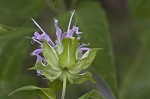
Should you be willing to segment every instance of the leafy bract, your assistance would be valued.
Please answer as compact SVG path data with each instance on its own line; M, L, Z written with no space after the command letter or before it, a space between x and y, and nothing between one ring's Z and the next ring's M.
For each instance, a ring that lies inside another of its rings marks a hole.
M55 93L53 92L54 91L49 88L42 88L39 90L38 91L42 99L56 99Z
M92 91L85 94L79 98L77 99L92 99L90 98L95 99L104 99L100 93L95 90L92 90Z
M53 69L56 70L60 70L59 59L58 55L57 54L55 49L49 44L45 41L43 41L42 51L44 58L48 65L49 66Z
M61 77L62 71L58 70L56 70L52 69L50 65L49 64L45 65L41 62L37 62L39 63L36 63L34 67L33 67L28 70L34 70L32 69L39 70L41 75L43 75L52 82L52 81L56 80L60 75Z
M66 38L62 40L63 50L63 51L59 56L60 61L59 59L59 61L62 68L66 68L65 67L69 68L75 65L76 61L76 51L78 46L78 42L77 39L73 38Z
M95 58L95 57L97 53L99 49L100 51L100 48L93 48L89 50L81 57L81 58L73 68L71 68L70 72L75 73L79 73L80 71L89 67Z
M92 79L92 74L90 72L86 72L82 74L67 74L69 82L73 84L80 84L88 80L94 82L93 77Z
M17 92L27 90L35 90L39 91L40 95L41 95L42 99L56 99L56 97L52 90L49 88L41 88L31 85L27 85L29 86L26 86L19 88L15 90L11 93L10 92L9 96L12 95Z

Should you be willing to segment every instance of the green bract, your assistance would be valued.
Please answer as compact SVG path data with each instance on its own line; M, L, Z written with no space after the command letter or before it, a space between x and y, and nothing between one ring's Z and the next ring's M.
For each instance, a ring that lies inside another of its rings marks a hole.
M62 81L62 80L65 75L67 79L70 83L75 84L79 84L87 80L93 81L92 76L93 75L89 72L86 72L81 74L80 72L85 69L89 67L93 61L95 57L97 52L100 48L96 48L90 49L83 54L82 57L79 55L80 53L78 50L78 41L76 38L72 37L73 38L66 38L62 40L62 53L58 54L58 48L59 44L56 48L53 48L50 44L43 40L42 53L47 64L43 64L43 62L41 61L36 63L34 67L33 67L29 69L34 69L39 70L41 75L44 75L47 79L51 81L51 82L58 79Z

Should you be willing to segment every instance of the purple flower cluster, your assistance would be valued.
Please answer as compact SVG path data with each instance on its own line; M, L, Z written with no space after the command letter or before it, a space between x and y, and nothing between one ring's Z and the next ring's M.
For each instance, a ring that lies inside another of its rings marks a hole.
M32 39L33 41L38 43L40 44L40 48L37 49L33 51L32 55L36 56L37 58L36 62L42 61L43 59L42 55L41 57L40 54L41 52L42 54L42 49L43 43L42 45L42 40L44 40L50 44L51 46L55 48L57 45L61 45L61 41L65 38L70 38L74 37L74 35L78 36L75 38L78 40L80 40L80 34L82 34L82 32L79 32L79 27L73 26L72 30L71 27L70 29L72 19L75 11L74 10L71 14L71 15L68 27L67 32L62 33L62 31L59 27L58 24L58 20L54 18L56 32L57 40L56 39L55 44L43 29L42 29L34 19L32 19L36 26L41 30L42 34L41 34L36 31L32 37ZM89 48L85 47L89 45L90 44L80 44L78 47L78 48L81 53L83 50L89 50ZM39 73L39 71L36 72Z

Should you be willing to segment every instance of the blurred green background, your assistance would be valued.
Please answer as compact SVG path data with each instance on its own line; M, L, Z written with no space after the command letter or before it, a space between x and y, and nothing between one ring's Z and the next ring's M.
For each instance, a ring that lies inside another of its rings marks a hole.
M41 26L50 36L55 41L55 32L53 18L57 18L59 21L59 25L64 32L65 32L69 21L70 11L74 9L76 10L72 26L77 18L77 25L83 33L82 38L82 42L91 44L90 48L91 47L99 47L104 49L98 53L98 54L90 69L96 81L96 85L89 82L87 82L81 85L69 85L67 89L67 95L66 99L76 99L80 96L89 91L93 89L99 90L106 99L150 99L150 32L150 0L0 0L0 99L40 99L38 95L33 91L23 91L9 97L8 98L8 94L15 89L21 87L25 85L35 85L41 87L47 87L47 81L40 76L36 76L36 71L28 71L28 68L34 66L35 61L35 57L30 55L33 50L39 46L35 44L30 44L31 40L27 38L32 36L35 31L39 31L37 27L33 23L30 18L34 18ZM61 90L57 93L59 98Z

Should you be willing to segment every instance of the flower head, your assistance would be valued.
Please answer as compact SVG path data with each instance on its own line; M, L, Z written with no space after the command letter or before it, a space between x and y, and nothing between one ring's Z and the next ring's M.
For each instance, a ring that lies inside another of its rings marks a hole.
M35 66L30 69L36 69L39 76L40 75L44 75L48 80L52 82L52 81L57 80L57 79L62 80L64 76L65 76L70 83L77 83L75 84L81 83L87 80L92 80L92 76L90 72L86 72L81 74L80 72L85 69L89 67L93 61L99 48L91 48L93 49L86 47L90 44L81 44L79 43L81 32L79 32L79 27L75 26L74 25L71 29L71 22L75 12L74 10L71 14L71 15L67 31L63 33L62 32L58 25L58 20L54 18L56 33L57 38L55 43L54 43L44 30L32 19L36 26L41 30L42 34L35 32L33 36L32 37L33 41L37 42L40 46L39 48L34 51L33 51L32 55L36 56L37 59L36 62ZM42 57L41 55L42 53Z

